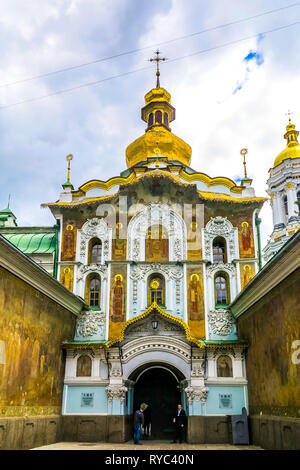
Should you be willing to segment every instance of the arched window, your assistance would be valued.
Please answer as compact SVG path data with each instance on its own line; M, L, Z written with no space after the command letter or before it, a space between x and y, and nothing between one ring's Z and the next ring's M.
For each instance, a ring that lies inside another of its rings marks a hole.
M90 377L91 375L92 363L91 358L87 355L82 355L78 358L77 363L76 377Z
M228 305L230 301L229 290L228 278L226 274L222 273L217 273L215 277L215 301L216 305Z
M287 214L288 216L288 201L287 196L284 196L283 201L284 208L286 216Z
M158 110L158 111L155 112L155 123L157 124L161 124L162 122L162 112Z
M232 363L232 359L227 355L221 355L217 360L217 376L220 377L233 377Z
M159 274L154 274L156 275L149 276L148 283L148 305L150 305L154 302L155 302L159 305L165 305L165 282L163 276Z
M102 241L96 238L94 239L92 239L89 244L89 264L101 264L102 258Z
M227 262L226 249L226 242L224 238L222 237L216 237L213 242L213 263L225 263Z
M99 275L94 275L92 274L87 277L86 281L85 292L85 299L88 304L92 307L100 307L100 298L101 288L100 290L101 285Z
M169 123L168 120L168 114L166 113L164 113L164 123L167 127Z
M149 127L153 125L153 113L150 113L148 121L148 127Z
M300 191L298 191L297 194L297 200L300 201Z

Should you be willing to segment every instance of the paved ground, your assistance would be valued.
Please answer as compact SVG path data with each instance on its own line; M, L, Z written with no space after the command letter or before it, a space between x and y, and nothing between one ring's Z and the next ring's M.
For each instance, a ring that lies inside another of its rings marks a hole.
M259 447L253 446L235 446L228 444L172 444L167 441L141 441L141 445L135 445L132 440L127 442L118 444L112 443L104 443L72 442L60 442L53 444L36 448L31 450L263 450Z

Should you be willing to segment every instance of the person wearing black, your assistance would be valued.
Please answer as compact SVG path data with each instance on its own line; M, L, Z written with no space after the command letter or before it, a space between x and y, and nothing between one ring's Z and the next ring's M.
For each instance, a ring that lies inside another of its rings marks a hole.
M181 404L178 404L178 407L177 414L173 419L173 423L175 424L176 432L175 437L172 443L176 443L178 439L180 444L181 443L182 443L184 438L186 425L187 423L187 419L186 414Z
M135 412L134 417L134 444L140 444L139 442L141 435L141 430L144 425L144 416L143 412L147 406L144 402L140 405L140 409Z
M148 404L143 413L144 417L144 437L150 437L150 428L152 420L151 409Z

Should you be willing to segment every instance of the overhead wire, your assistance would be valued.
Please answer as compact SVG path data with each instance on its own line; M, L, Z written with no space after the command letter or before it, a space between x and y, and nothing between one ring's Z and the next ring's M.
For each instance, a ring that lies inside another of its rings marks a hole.
M98 80L91 82L86 83L65 89L59 90L49 94L38 97L28 99L14 103L6 105L0 106L0 109L3 109L17 106L23 104L32 102L48 98L57 95L73 91L79 89L100 84L104 82L132 74L152 68L151 66L147 66L125 72ZM242 42L251 39L258 37L260 35L264 35L279 31L300 24L300 20L265 31L261 32L242 38L235 40L230 41L224 44L212 47L191 53L175 58L169 60L163 63L165 64L163 65L197 55L209 52Z
M0 88L13 86L22 83L34 80L51 76L57 74L66 72L88 66L94 64L110 60L121 57L127 55L132 54L143 51L148 49L157 47L179 41L209 32L235 25L277 12L288 9L293 8L300 5L300 2L296 2L296 3L270 10L250 16L219 25L201 30L201 31L196 32L164 41L151 45L140 48L133 49L128 51L118 53L110 56L97 59L87 62L67 67L53 71L21 79L8 83L0 84Z

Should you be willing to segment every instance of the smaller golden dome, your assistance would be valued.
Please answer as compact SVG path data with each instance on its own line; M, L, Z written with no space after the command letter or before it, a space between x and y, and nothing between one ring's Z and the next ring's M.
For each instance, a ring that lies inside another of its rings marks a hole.
M169 125L175 118L175 109L171 104L171 95L165 89L158 86L148 92L145 96L145 105L141 111L141 117L147 124L146 133L137 139L128 146L126 150L126 160L128 168L142 161L146 161L148 157L155 155L161 155L166 157L170 160L180 161L185 165L189 166L191 159L192 148L187 143L172 133Z
M274 162L274 167L276 167L282 163L284 161L288 159L295 159L299 158L300 160L300 146L297 139L298 139L299 132L295 129L295 125L291 123L289 119L289 123L286 127L286 131L287 131L284 136L284 137L287 141L287 146L276 158Z

